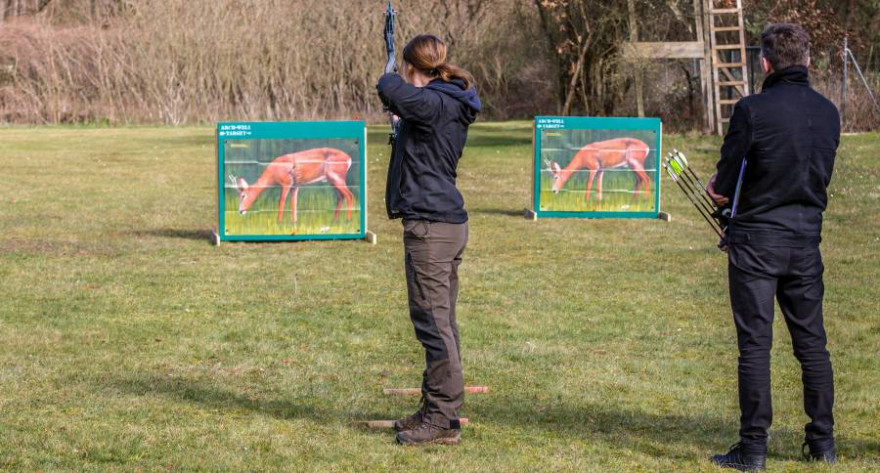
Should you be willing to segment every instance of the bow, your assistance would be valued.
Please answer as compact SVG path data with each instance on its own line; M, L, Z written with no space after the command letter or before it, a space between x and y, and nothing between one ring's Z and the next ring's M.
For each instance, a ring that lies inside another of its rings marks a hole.
M395 20L397 13L392 6L391 0L389 0L385 15L385 26L384 31L387 59L384 70L385 74L396 72L397 68L395 56L394 34L395 24ZM390 117L391 132L389 136L389 144L395 143L399 128L399 118L392 113ZM383 110L390 111L386 105Z

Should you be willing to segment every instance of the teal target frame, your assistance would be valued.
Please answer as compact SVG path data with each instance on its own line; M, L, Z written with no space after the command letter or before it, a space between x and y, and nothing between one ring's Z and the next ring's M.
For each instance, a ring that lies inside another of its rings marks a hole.
M537 116L534 121L533 136L533 172L532 215L536 218L661 218L660 201L661 192L660 165L662 134L662 121L658 118Z
M216 243L223 241L288 241L375 238L367 229L367 136L365 123L361 121L312 121L308 122L221 122L216 127L216 143L217 227L214 237Z

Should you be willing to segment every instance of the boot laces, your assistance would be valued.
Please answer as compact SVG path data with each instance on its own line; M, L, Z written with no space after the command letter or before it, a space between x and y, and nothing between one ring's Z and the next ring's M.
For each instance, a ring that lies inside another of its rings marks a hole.
M412 431L429 430L435 427L427 422L423 421L418 426L413 429L412 430Z

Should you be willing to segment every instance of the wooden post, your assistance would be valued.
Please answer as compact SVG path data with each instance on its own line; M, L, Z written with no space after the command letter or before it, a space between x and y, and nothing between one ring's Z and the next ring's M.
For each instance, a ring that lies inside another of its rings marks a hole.
M636 96L638 117L644 117L645 115L644 109L643 86L643 75L640 66L638 62L634 72L635 78ZM630 42L634 43L638 42L638 30L634 0L628 0L629 18L629 30Z
M538 201L538 197L536 193L537 180L540 173L541 161L535 161L536 134L539 133L536 121L533 120L532 127L532 151L533 169L531 175L531 200L529 208L524 209L524 218L529 220L536 221L537 219ZM532 205L535 208L531 208Z
M368 217L367 209L368 205L367 198L368 192L364 192L363 200L360 204L361 208L361 212L363 216L365 234L363 239L372 245L377 245L377 235L373 232L369 231ZM364 175L364 180L363 185L365 189L369 189L367 181L368 179L368 173L366 168L369 159L365 159L362 165L365 166ZM365 125L364 130L363 142L364 150L368 150L368 133Z
M693 0L697 36L698 40L703 41L704 47L703 56L700 60L700 78L704 116L703 125L704 133L711 133L715 127L714 123L715 119L714 112L714 94L711 86L710 79L711 57L710 40L708 36L709 28L706 23L708 16L702 0Z
M848 67L848 37L845 36L843 46L843 77L841 101L841 106L840 110L841 114L841 126L845 125L845 118L847 95Z
M721 113L720 97L719 76L718 68L715 64L720 61L715 50L716 42L714 15L712 11L714 8L714 0L703 0L704 10L704 16L707 22L707 27L709 39L706 46L708 47L707 56L709 60L709 66L712 71L711 88L714 100L712 111L715 122L715 129L718 135L722 135L723 131L723 125Z
M750 96L750 87L748 75L748 60L746 48L744 28L744 21L742 0L737 0L738 18L740 53L740 59L742 64L741 69L741 79L743 83L741 93L742 97Z
M211 241L215 246L219 246L221 241L220 230L220 202L221 196L225 196L225 192L221 186L221 182L225 183L225 177L221 180L219 165L219 126L215 126L214 135L214 155L215 175L214 180L216 185L217 185L214 216L216 219L216 227L211 229Z

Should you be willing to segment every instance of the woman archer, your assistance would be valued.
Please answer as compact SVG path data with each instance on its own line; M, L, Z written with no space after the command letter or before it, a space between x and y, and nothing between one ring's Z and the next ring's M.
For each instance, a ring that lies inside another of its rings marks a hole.
M456 187L457 166L467 139L468 128L482 108L470 73L447 62L447 45L434 35L419 35L412 39L403 50L402 74L384 74L376 85L381 101L401 120L398 134L393 145L386 186L386 208L390 219L403 218L404 258L410 316L416 336L426 351L426 368L423 374L421 406L417 412L394 423L398 443L411 445L430 444L454 444L460 441L459 410L464 402L464 386L455 308L459 287L458 270L468 237L468 217L461 194Z

